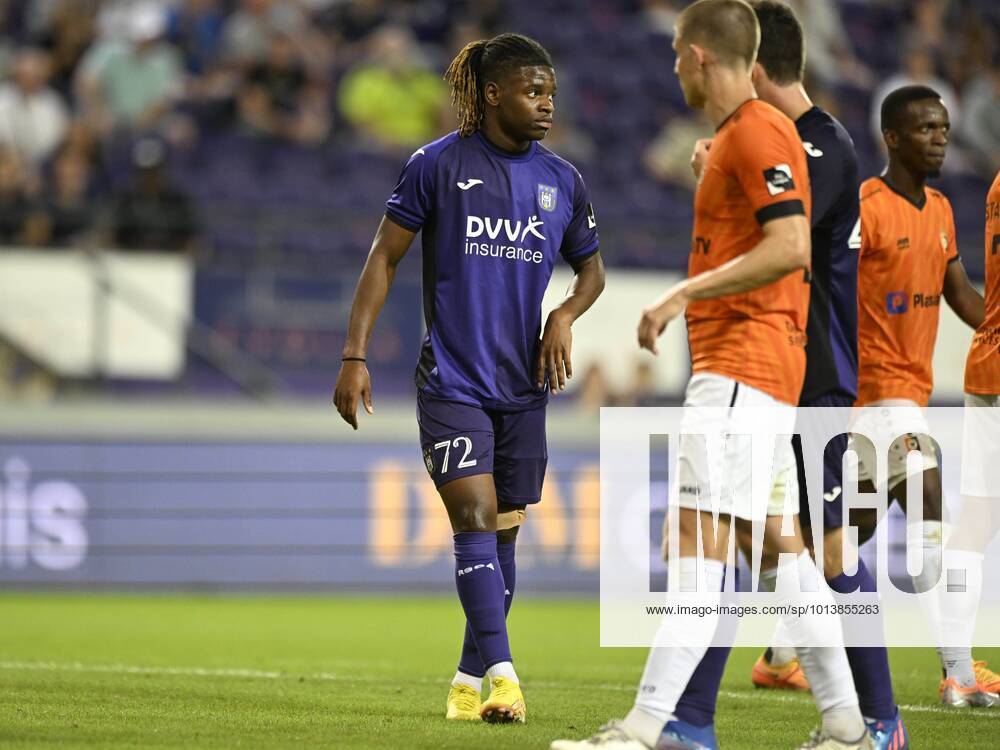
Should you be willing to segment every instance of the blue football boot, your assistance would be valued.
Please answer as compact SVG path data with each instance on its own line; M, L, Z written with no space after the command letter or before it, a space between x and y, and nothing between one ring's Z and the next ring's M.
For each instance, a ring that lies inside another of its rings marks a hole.
M678 720L667 722L654 750L718 750L718 746L714 731L714 723L700 728L688 723Z
M866 723L873 741L874 750L909 750L909 738L907 729L897 709L895 717L890 720L877 720Z

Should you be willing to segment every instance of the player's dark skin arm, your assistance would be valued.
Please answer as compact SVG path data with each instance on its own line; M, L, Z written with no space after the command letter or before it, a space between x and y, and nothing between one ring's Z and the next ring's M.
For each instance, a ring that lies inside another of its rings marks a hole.
M384 304L398 265L410 247L415 234L383 216L355 292L350 315L347 338L341 356L364 359L366 350L376 319ZM364 361L344 361L341 366L334 392L334 405L344 420L357 431L357 406L360 398L368 414L373 413L370 375Z
M550 390L553 395L565 388L566 380L572 377L571 351L572 345L571 325L589 309L603 291L605 284L605 274L603 262L598 251L583 260L571 263L575 275L566 298L548 315L543 331L536 372L536 386L543 389L546 373L548 377Z
M985 315L985 306L984 299L971 283L968 278L962 263L958 258L948 264L944 278L943 293L945 300L958 317L973 329L977 329L983 322Z

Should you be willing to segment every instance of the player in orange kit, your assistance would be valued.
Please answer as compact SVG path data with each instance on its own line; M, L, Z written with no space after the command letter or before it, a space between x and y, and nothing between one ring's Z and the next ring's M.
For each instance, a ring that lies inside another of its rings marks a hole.
M805 333L809 301L810 227L811 191L804 147L792 121L776 108L757 99L751 76L761 35L754 9L741 0L701 0L685 7L677 18L674 37L675 67L687 105L703 110L717 128L695 194L688 276L644 310L637 332L640 346L657 354L656 342L670 321L686 313L692 372L685 395L675 483L677 501L670 501L679 527L677 555L668 561L679 577L697 589L705 617L670 611L661 619L632 708L623 721L612 721L587 740L555 740L550 750L638 750L717 747L713 725L697 727L675 719L676 704L699 668L718 625L730 532L762 521L765 548L776 556L782 579L814 580L820 575L796 526L794 535L783 534L782 512L755 502L751 479L755 467L735 450L709 457L698 437L714 440L750 432L751 411L775 429L771 499L782 501L797 479L791 437L806 368ZM802 747L820 750L873 750L843 647L840 618L826 616L834 601L828 589L817 593L825 602L788 620L789 630L821 716L821 726ZM777 593L782 605L791 610L801 595L792 585ZM712 506L712 474L727 488ZM719 683L714 682L708 700L714 709Z
M857 406L861 408L854 424L856 434L896 436L889 448L887 486L889 495L906 513L907 455L918 450L922 460L923 522L908 521L907 545L922 546L924 564L913 580L916 593L932 590L941 575L942 509L941 476L934 447L921 411L927 404L933 386L932 361L942 297L962 320L975 329L984 321L983 299L969 282L958 254L951 206L945 195L925 185L927 178L939 175L948 143L950 123L947 110L934 90L924 86L907 86L889 93L881 107L882 129L890 160L885 173L861 184L860 246L858 284L858 335L859 373ZM940 689L941 702L951 706L994 705L997 697L977 683L969 649L941 648L939 652L944 673ZM875 455L872 444L855 436L850 443L859 456L859 492L875 492ZM862 542L874 531L875 511L860 513L859 538ZM989 682L996 678L983 666L980 671Z
M943 567L951 576L960 571L959 582L965 585L953 587L951 577L943 591L939 588L942 649L951 646L966 659L971 661L972 635L983 584L983 552L1000 527L998 488L1000 484L1000 404L1000 252L1000 171L986 196L985 247L986 293L985 318L976 331L967 358L965 374L965 426L963 443L961 480L962 508L945 550ZM978 690L995 699L1000 692L1000 678L981 661L971 663Z
M1000 240L1000 172L998 172L989 191L986 204L985 251L986 287L985 318L976 331L966 362L965 378L966 406L1000 406L1000 333Z

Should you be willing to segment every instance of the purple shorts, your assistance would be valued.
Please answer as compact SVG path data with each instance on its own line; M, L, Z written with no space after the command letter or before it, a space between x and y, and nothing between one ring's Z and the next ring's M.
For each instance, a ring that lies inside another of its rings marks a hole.
M514 505L525 505L539 502L547 461L547 448L545 434L545 405L524 411L506 412L436 399L417 393L417 415L424 463L437 488L460 477L482 474L493 474L498 501Z

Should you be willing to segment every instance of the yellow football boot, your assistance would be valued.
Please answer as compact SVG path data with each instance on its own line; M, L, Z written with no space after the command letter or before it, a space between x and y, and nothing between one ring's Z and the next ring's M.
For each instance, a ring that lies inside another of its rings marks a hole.
M481 721L480 709L481 705L481 697L478 691L468 685L462 684L453 684L448 694L446 706L446 719L457 721Z
M503 677L493 677L491 681L491 693L480 709L480 714L483 720L492 723L524 723L526 710L523 696L518 683Z

